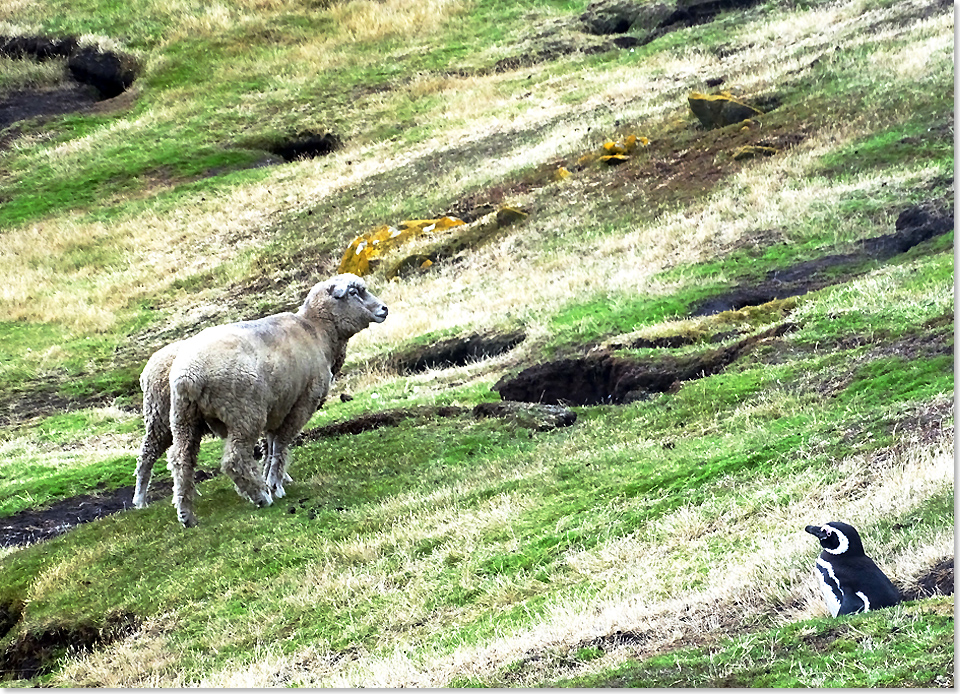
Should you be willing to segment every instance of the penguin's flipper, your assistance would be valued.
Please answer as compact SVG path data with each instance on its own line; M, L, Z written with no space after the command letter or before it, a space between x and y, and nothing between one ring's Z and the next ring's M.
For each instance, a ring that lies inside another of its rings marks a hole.
M860 612L866 612L870 610L870 602L862 592L856 591L855 593L845 592L841 601L839 610L837 614L840 615L852 614Z

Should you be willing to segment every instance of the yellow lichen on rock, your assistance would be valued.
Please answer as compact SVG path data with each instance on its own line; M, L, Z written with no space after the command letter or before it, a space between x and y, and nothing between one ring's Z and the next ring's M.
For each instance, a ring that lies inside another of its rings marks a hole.
M381 256L385 253L402 245L411 239L464 224L463 220L453 217L446 216L438 219L410 220L403 221L396 227L385 225L378 226L366 234L356 237L347 248L342 257L338 271L342 273L349 272L362 277L372 272Z
M631 153L639 146L647 146L649 143L649 139L645 137L638 137L631 133L620 141L609 140L604 143L603 148L606 153L604 156L609 156L626 155ZM601 161L605 158L601 156Z

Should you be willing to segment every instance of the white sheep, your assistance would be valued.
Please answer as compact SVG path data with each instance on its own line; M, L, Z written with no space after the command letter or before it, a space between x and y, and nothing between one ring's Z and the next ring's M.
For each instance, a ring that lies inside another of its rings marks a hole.
M287 471L290 445L328 394L332 378L342 365L348 340L372 322L383 322L387 318L388 308L368 291L363 281L355 275L343 274L314 286L297 313L283 313L263 318L207 328L195 336L164 347L150 358L141 376L146 431L138 458L134 505L145 507L152 466L168 447L168 465L174 481L173 500L180 522L187 527L198 524L193 509L195 490L194 472L201 437L209 431L226 440L220 469L232 479L239 494L262 508L285 495L283 483L291 481ZM255 466L254 448L262 434L267 435L262 471Z

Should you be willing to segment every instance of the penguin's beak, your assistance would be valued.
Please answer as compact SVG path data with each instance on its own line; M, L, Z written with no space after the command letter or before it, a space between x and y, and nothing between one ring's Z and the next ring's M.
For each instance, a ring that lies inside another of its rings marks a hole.
M808 525L804 528L807 533L809 533L821 540L827 537L828 533L824 530L822 526Z

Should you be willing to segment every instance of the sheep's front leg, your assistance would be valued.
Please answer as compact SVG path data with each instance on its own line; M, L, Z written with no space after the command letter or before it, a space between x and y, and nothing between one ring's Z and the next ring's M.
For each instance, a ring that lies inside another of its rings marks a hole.
M272 499L269 489L265 484L261 472L257 467L253 452L256 441L256 437L247 437L230 433L226 438L221 466L222 471L234 482L238 494L247 499L260 508L272 504Z
M309 395L305 395L300 398L277 430L267 435L270 454L265 467L267 486L276 498L282 498L285 494L283 483L293 481L287 470L290 459L290 446L317 409L317 398Z
M268 435L268 448L269 452L264 470L267 488L275 498L281 498L285 496L285 491L283 486L284 482L292 482L292 478L285 472L289 461L289 449L281 445L275 435Z

